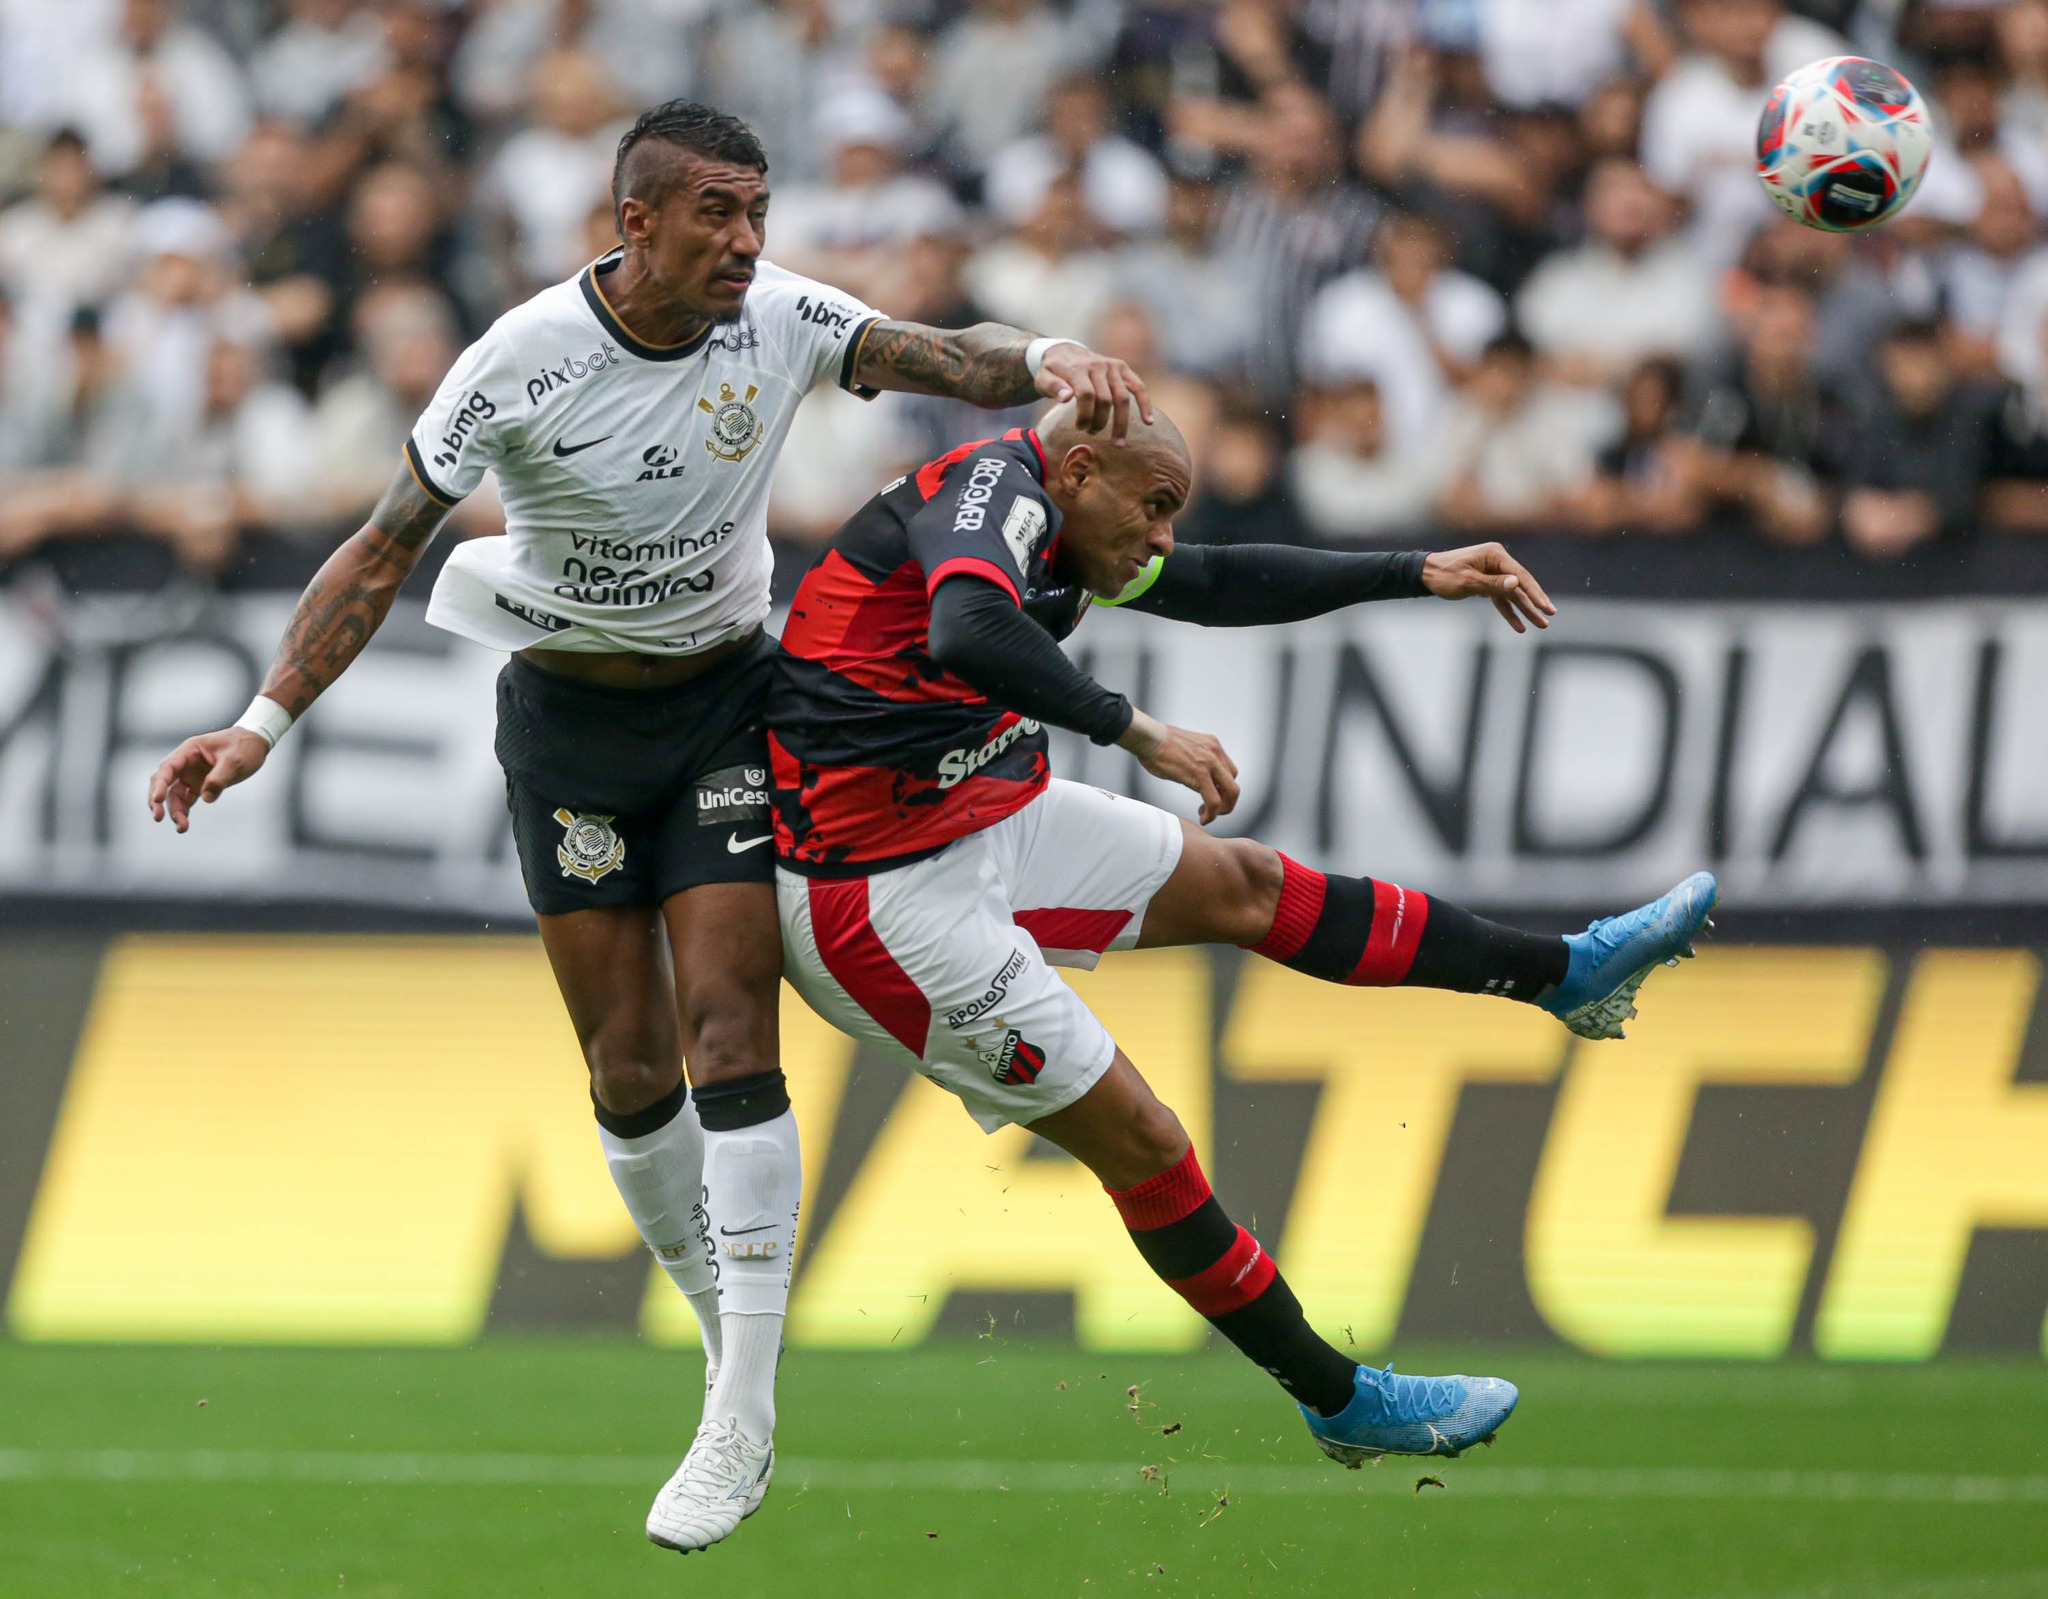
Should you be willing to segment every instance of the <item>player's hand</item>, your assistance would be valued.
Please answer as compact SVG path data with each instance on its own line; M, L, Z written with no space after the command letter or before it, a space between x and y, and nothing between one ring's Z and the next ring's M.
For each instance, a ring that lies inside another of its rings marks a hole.
M1142 766L1154 776L1183 785L1201 796L1198 820L1205 825L1234 809L1240 794L1235 764L1215 737L1166 725L1142 711L1135 711L1131 726L1118 742L1137 756Z
M1525 621L1542 630L1558 610L1531 573L1496 541L1455 550L1429 554L1423 566L1422 581L1433 595L1452 600L1481 596L1489 598L1501 615L1518 634L1526 631Z
M262 737L246 728L233 727L187 739L157 767L150 781L149 802L152 818L160 822L168 815L181 835L189 829L191 807L197 802L212 803L223 790L250 777L263 765L271 749Z
M1075 422L1085 432L1099 432L1107 425L1114 443L1124 443L1133 405L1147 424L1154 420L1149 395L1141 378L1126 362L1099 354L1078 342L1066 341L1045 351L1035 382L1040 393L1057 402L1076 400Z

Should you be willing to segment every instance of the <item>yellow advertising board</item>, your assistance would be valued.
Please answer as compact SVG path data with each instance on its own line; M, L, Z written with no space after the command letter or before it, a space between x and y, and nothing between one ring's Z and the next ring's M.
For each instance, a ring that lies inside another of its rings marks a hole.
M1988 1231L2048 1230L2048 1084L2025 1067L2041 966L2023 951L1722 947L1654 981L1626 1042L1583 1045L1534 1009L1477 996L1332 988L1251 958L1182 951L1119 956L1072 978L1194 1134L1226 1202L1255 1222L1319 1326L1370 1350L1400 1333L1446 1201L1447 1162L1508 1158L1459 1130L1470 1095L1507 1095L1521 1142L1538 1151L1527 1185L1496 1208L1494 1264L1466 1283L1471 1324L1433 1330L1492 1335L1491 1308L1513 1302L1566 1344L1614 1356L1925 1358L1949 1346L1963 1321L2023 1322L2039 1350L2047 1285L1970 1281L1972 1249ZM631 1272L640 1330L659 1341L695 1339L687 1305L641 1258L599 1156L576 1048L537 942L527 937L128 937L103 949L22 1215L0 1215L0 1267L16 1239L6 1324L22 1339L458 1342L485 1329L515 1229L542 1258ZM985 1138L949 1097L856 1050L788 998L784 1055L805 1144L808 1205L789 1336L812 1347L914 1344L979 1295L1060 1295L1087 1347L1174 1350L1201 1340L1203 1325L1149 1276L1090 1175L1015 1128Z

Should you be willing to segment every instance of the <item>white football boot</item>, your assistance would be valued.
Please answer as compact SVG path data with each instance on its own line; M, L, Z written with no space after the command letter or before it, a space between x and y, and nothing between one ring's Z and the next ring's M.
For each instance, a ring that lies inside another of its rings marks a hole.
M706 1420L700 1427L684 1460L655 1498L646 1523L647 1537L656 1544L686 1554L723 1540L760 1507L770 1486L774 1463L773 1443L757 1444L742 1434L734 1418Z

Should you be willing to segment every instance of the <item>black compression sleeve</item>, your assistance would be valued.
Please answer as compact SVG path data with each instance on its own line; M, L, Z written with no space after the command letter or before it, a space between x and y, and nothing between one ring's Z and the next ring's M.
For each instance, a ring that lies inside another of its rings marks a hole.
M1421 574L1427 551L1329 552L1278 545L1194 546L1176 550L1163 561L1157 580L1141 595L1124 603L1124 608L1212 626L1266 625L1300 620L1369 601L1425 596Z
M929 636L930 653L942 667L964 679L998 705L1032 719L1083 734L1097 744L1110 745L1128 729L1133 715L1129 701L1083 674L1051 638L996 583L964 573L944 580L932 597Z

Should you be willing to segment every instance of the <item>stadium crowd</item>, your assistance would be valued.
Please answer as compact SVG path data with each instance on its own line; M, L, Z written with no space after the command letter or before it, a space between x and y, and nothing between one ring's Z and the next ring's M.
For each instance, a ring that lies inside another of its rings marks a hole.
M459 349L506 307L614 245L608 178L621 127L640 105L686 93L747 117L772 156L771 259L851 289L892 315L955 326L989 318L1083 338L1136 364L1192 438L1203 481L1181 536L1355 545L1528 532L1654 538L1702 530L1793 545L1837 542L1873 560L1987 529L2048 528L2048 0L1668 0L529 0L0 0L0 579L32 568L131 584L175 571L238 582L294 581L368 513L415 414ZM1797 64L1848 50L1894 61L1923 88L1938 128L1928 180L1906 217L1868 237L1825 236L1776 217L1751 174L1756 120L1769 84ZM777 480L773 533L791 551L815 542L888 476L991 423L948 403L825 391L806 404ZM494 531L487 491L461 508L459 534Z

